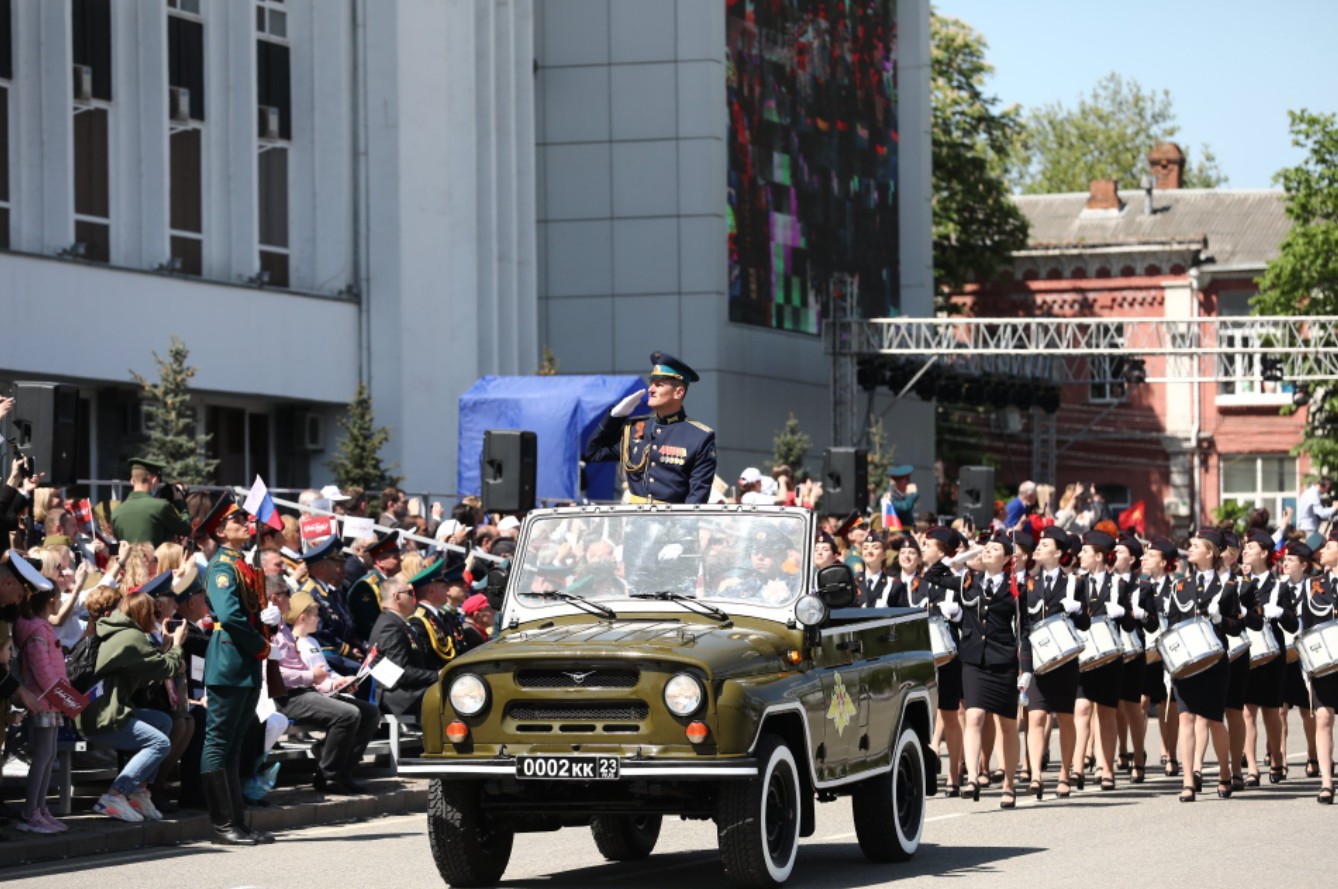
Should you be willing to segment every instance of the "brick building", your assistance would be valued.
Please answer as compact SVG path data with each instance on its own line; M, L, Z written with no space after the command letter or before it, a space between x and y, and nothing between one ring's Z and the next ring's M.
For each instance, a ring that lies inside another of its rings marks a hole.
M1012 273L1000 284L971 289L956 300L968 317L1195 318L1246 314L1259 277L1289 228L1281 191L1180 189L1184 158L1177 145L1159 144L1149 155L1152 189L1122 190L1111 180L1093 182L1090 192L1016 197L1032 228L1028 248L1017 253ZM1227 499L1265 506L1276 516L1281 507L1294 502L1308 464L1288 453L1301 439L1304 409L1283 417L1278 409L1293 402L1290 383L1265 382L1259 357L1225 355L1195 358L1146 357L1147 377L1183 378L1187 381L1126 385L1114 358L1093 357L1086 362L1093 383L1063 386L1055 424L1055 477L1058 489L1075 480L1096 484L1114 510L1144 500L1149 533L1187 530ZM940 426L947 441L985 440L987 459L997 466L1000 486L1012 486L1029 472L1038 434L1037 411L1008 425L986 414L953 407ZM1225 376L1233 382L1201 381Z

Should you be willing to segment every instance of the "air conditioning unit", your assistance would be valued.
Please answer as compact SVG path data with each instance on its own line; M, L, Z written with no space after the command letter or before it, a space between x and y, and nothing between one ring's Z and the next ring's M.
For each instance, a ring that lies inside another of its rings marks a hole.
M169 87L169 99L168 106L169 118L172 122L183 123L189 123L191 116L191 94L188 87Z
M280 108L273 106L262 106L258 106L259 114L259 139L267 141L276 141L280 139Z
M75 64L73 68L73 90L74 100L78 102L91 102L93 97L93 71L91 66Z
M323 417L315 413L301 411L294 413L294 449L301 451L320 451L324 449L324 440Z

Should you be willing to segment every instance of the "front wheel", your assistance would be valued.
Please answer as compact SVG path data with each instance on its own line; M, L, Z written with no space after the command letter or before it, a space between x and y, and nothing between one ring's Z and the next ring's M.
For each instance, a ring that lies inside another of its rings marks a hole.
M609 861L627 861L644 859L652 853L661 829L662 815L600 815L593 818L591 826L594 839L601 854Z
M877 862L905 862L918 850L926 815L925 765L922 745L914 729L907 728L902 731L893 748L892 770L863 782L856 787L852 795L853 813L858 841L861 849L869 860Z
M793 754L779 737L767 734L759 740L756 759L762 764L761 775L746 781L728 782L721 785L716 819L720 852L725 872L737 885L765 889L782 884L792 873L797 855L802 810L801 781Z
M508 863L514 839L514 832L490 828L481 806L481 786L476 782L445 781L433 778L428 789L428 837L433 859L442 878L452 887L481 887L495 885L500 879Z

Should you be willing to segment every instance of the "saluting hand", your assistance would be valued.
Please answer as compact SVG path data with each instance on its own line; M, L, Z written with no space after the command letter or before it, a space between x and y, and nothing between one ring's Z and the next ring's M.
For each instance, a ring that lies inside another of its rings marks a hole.
M630 416L645 395L647 390L643 388L627 396L618 402L610 411L610 415L615 418L624 418Z

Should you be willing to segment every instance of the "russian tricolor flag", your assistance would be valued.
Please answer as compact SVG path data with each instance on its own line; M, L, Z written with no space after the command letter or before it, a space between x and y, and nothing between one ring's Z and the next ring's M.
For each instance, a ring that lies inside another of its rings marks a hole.
M258 521L268 525L276 530L282 531L283 527L282 519L262 478L258 474L243 505L244 510L255 517Z

